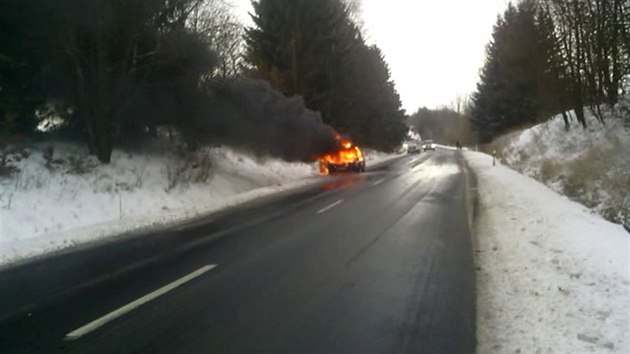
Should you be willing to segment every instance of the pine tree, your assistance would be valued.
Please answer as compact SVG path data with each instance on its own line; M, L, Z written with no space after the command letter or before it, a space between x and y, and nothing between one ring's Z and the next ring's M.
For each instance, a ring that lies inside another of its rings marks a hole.
M0 24L0 136L12 134L32 134L38 122L35 118L35 110L45 102L48 95L46 91L47 75L46 65L49 64L52 54L49 46L40 40L47 29L42 24L48 23L48 14L42 1L0 1Z
M517 7L510 4L503 15L498 19L493 32L493 38L487 49L486 60L477 89L472 98L472 123L482 142L487 142L498 134L512 127L537 122L546 112L555 110L554 103L549 101L547 95L556 90L552 74L554 71L553 60L550 56L550 51L547 47L552 39L551 34L544 32L549 30L536 20L537 9L533 1L528 0L520 3Z
M354 60L348 70L343 90L345 94L340 96L335 107L336 111L349 118L346 125L339 128L349 133L360 143L387 151L393 150L405 136L407 130L404 111L400 109L401 104L400 98L390 77L390 72L381 50L376 46L368 47L362 43L357 50Z
M75 137L88 142L90 150L104 163L109 162L114 144L120 142L125 133L145 131L160 123L178 124L174 117L193 115L200 76L213 69L214 57L205 44L187 27L188 17L201 0L122 0L100 1L65 0L50 1L40 0L4 1L0 15L0 92L0 129L16 131L16 126L23 126L32 131L34 127L34 111L43 104L53 103L60 107L57 111L75 131Z
M340 0L260 0L253 3L255 12L253 18L255 26L246 30L247 60L255 69L256 75L265 79L287 96L302 95L307 107L321 113L325 121L344 134L348 134L359 143L390 150L402 140L406 131L404 124L404 113L400 109L400 100L391 81L389 71L379 48L367 46L345 3Z
M334 69L348 61L347 52L356 30L349 21L347 10L339 0L323 0L319 1L301 0L261 0L253 3L254 12L252 16L255 26L246 30L247 61L256 68L257 74L269 82L287 96L302 95L308 103L312 101L318 103L321 93L334 84Z

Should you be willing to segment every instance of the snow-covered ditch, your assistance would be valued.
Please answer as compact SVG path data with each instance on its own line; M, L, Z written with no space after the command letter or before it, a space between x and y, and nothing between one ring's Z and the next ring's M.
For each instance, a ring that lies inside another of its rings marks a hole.
M479 353L630 353L630 348L630 235L619 225L606 221L585 207L562 196L538 182L502 165L492 166L492 156L475 152L463 153L477 177L479 205L476 223L475 258L477 270L477 336Z
M589 109L585 110L586 118L588 125L586 129L582 129L575 120L571 122L570 130L566 131L562 115L557 115L548 121L525 130L512 133L498 139L491 149L496 149L499 157L503 162L523 173L542 182L557 192L566 195L590 208L609 220L630 226L630 125L630 95L625 95L614 109L602 106L605 125L598 122Z
M143 228L164 226L209 213L259 197L291 188L317 182L319 178L317 164L289 163L275 159L259 159L226 147L203 149L193 154L167 146L156 145L145 149L143 153L114 150L111 163L107 165L100 164L86 152L83 146L71 143L56 142L52 144L32 144L26 147L8 147L3 152L7 163L15 172L9 177L0 177L0 265ZM389 155L373 151L365 151L368 164L391 158Z

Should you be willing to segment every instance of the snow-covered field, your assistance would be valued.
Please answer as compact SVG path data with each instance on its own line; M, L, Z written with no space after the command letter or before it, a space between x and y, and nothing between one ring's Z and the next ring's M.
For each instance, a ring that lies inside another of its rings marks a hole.
M609 220L630 225L630 157L630 128L627 124L629 117L624 121L623 116L630 114L630 96L621 96L622 101L613 109L602 106L605 125L598 122L588 108L585 112L588 125L587 129L582 129L575 120L571 122L570 130L566 132L561 114L548 121L525 130L509 134L498 139L493 145L502 161L521 172L542 182L557 192L568 196L592 209Z
M49 144L34 144L27 147L9 149L9 164L20 171L9 177L0 177L0 265L83 243L143 228L163 226L209 213L268 194L316 182L319 178L316 164L289 163L274 159L258 159L228 148L208 148L194 154L163 146L155 146L142 153L130 153L115 149L110 165L101 165L78 144L56 142L50 155ZM369 165L388 159L391 155L366 150L366 159Z
M609 222L594 214L584 206L556 193L540 183L505 166L492 166L492 156L475 152L463 152L477 176L479 205L477 220L475 254L477 270L477 336L479 353L630 353L630 235L619 225Z

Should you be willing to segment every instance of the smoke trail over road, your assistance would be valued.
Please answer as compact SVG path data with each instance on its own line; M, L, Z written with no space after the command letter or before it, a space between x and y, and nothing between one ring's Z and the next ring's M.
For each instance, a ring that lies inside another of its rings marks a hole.
M308 162L316 160L319 156L340 149L340 143L335 130L323 122L320 115L306 108L301 97L288 98L272 89L266 81L247 79L232 79L212 84L209 98L203 108L203 114L198 115L193 125L196 131L188 132L212 141L249 150L259 155L270 155L290 161L301 161Z

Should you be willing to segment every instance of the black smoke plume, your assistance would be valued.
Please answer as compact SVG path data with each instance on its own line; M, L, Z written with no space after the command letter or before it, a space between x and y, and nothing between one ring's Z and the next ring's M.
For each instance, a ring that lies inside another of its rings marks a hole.
M248 150L260 156L268 155L281 158L288 161L297 161L310 162L316 160L320 155L340 150L340 143L336 131L324 123L320 115L306 108L301 97L288 98L273 89L265 81L243 78L213 82L208 90L208 98L204 103L199 114L195 114L193 124L186 124L193 130L183 131L186 135L195 137L199 142L210 142L223 144Z

